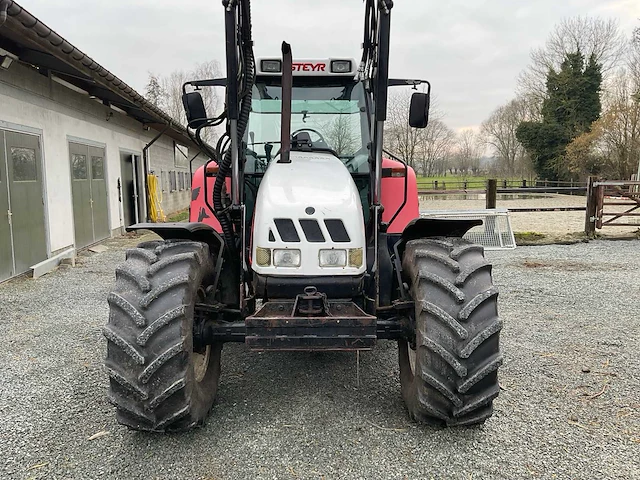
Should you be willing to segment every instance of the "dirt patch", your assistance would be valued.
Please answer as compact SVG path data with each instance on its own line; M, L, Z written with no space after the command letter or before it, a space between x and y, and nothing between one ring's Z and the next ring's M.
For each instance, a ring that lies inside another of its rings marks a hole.
M541 268L558 268L564 270L580 270L591 269L593 266L593 264L571 261L555 260L557 261L547 261L533 260L527 259L521 264L526 268L534 269Z
M595 262L594 261L584 262L572 260L552 259L542 259L525 258L522 262L513 264L528 269L557 270L563 272L588 271L600 271L604 270L608 271L623 270L627 269L628 265L617 263Z

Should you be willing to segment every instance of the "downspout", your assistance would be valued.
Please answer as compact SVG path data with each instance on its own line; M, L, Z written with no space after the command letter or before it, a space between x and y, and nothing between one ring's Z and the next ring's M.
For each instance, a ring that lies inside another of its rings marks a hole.
M143 149L143 158L144 180L144 190L146 210L145 214L145 221L148 222L149 220L149 216L148 214L150 205L149 204L148 185L147 180L149 172L149 164L148 151L151 146L161 137L165 134L167 130L171 127L172 123L170 121L164 129L153 138Z

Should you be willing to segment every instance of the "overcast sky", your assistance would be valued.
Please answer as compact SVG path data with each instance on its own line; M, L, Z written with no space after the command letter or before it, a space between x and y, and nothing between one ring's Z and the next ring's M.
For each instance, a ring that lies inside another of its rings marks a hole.
M640 22L640 0L396 0L392 15L391 52L391 77L428 78L449 126L456 129L478 126L495 107L513 98L517 75L527 64L530 50L543 44L554 25L563 18L578 15L595 15L618 19L622 30L628 35ZM21 5L81 50L142 93L150 70L163 75L177 69L189 70L197 63L215 59L224 64L223 9L220 0L17 0ZM347 57L360 58L364 9L362 0L253 0L252 5L256 57L279 55L279 45L283 39L292 44L294 56L300 58Z

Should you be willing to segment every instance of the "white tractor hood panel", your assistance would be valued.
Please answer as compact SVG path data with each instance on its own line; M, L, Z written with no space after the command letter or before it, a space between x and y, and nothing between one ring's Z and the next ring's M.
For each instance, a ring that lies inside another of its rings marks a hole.
M365 248L364 221L360 196L350 173L341 161L330 153L292 151L290 163L271 162L260 185L255 210L253 233L253 268L258 274L285 276L318 275L356 275L364 272L366 260L360 268L348 267L342 268L320 267L318 261L319 249L334 249ZM301 266L297 268L267 267L259 267L255 261L257 247L273 249L290 248L301 250ZM341 219L349 236L349 242L333 242L324 219ZM299 242L284 241L273 219L291 219L298 234ZM299 220L317 220L325 241L308 241Z

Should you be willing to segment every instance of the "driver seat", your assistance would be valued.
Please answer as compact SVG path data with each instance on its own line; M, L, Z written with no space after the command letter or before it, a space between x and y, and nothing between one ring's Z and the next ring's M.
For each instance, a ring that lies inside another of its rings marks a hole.
M312 146L311 138L308 132L303 131L299 132L292 137L292 143L291 148L297 150L310 150Z

